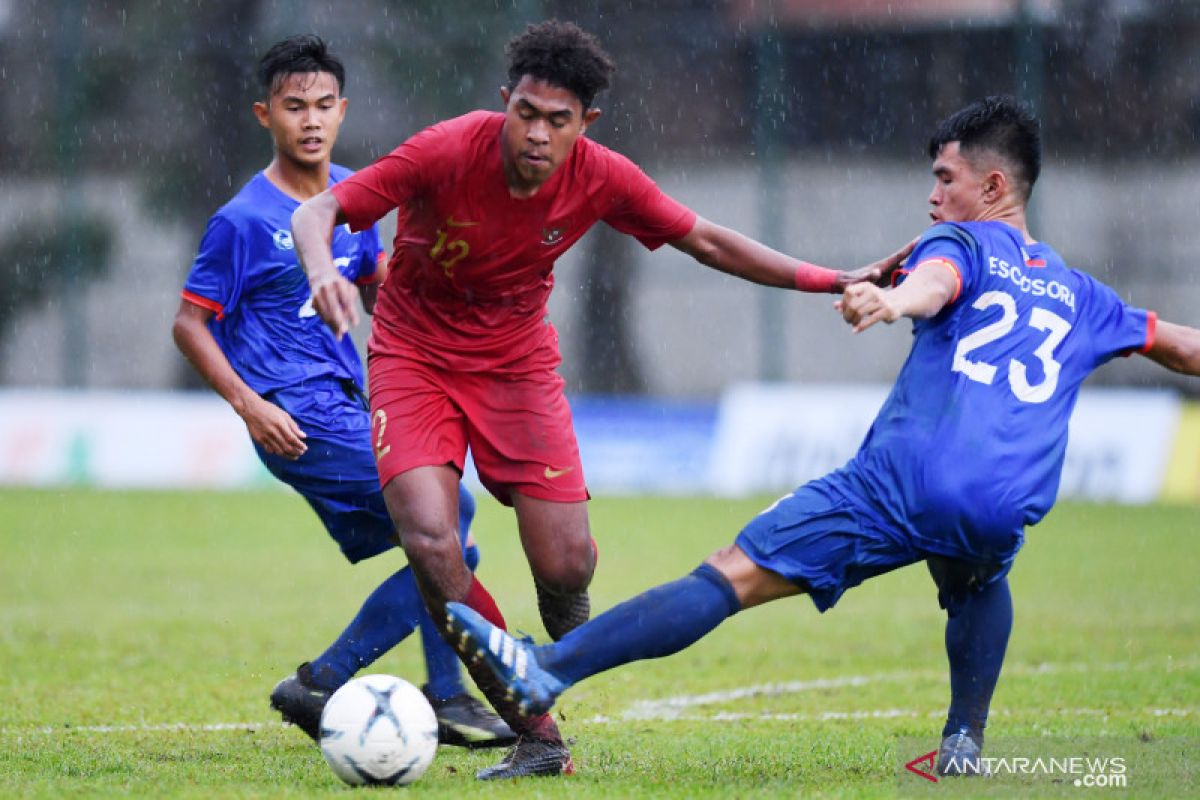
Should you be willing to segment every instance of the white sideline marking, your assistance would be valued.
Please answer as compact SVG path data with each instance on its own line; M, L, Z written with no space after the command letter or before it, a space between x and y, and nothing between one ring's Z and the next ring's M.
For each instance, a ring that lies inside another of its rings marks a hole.
M808 712L717 712L710 715L675 713L667 717L637 717L642 720L651 721L729 722L748 720L819 722L850 720L910 718L939 718L945 715L945 710L921 711L898 709L878 709L875 710ZM195 732L252 731L287 728L287 724L277 721L267 722L194 724L190 723L172 723L129 725L110 725L28 728L0 728L0 737L41 734L46 735L84 733ZM1107 718L1114 713L1110 709L1064 708L1051 711L1050 716L1083 716ZM1191 708L1153 708L1143 710L1150 716L1186 718L1200 714L1200 710ZM628 721L629 717L614 718L598 715L578 723L582 725L602 725ZM992 709L991 717L1008 716L1013 712L1005 709Z
M637 717L642 721L674 722L678 721L701 722L727 722L749 720L820 722L847 720L910 718L944 718L946 710L921 711L898 709L879 709L875 710L808 712L716 712L711 714L677 713L667 717ZM1049 712L1047 716L1090 717L1109 718L1115 714L1111 709L1074 708L1061 708ZM1165 709L1153 708L1130 713L1135 715L1143 713L1156 717L1192 717L1200 714L1200 709L1184 708ZM598 725L627 722L629 717L613 718L598 714L582 723ZM1002 709L991 709L990 718L1011 716L1013 711Z
M681 718L685 709L729 702L746 698L775 696L834 688L850 688L873 684L881 684L931 679L945 681L945 672L921 671L901 671L834 678L761 684L694 695L681 695L652 700L638 700L621 715L624 720L667 720ZM1045 663L1032 666L1013 665L1004 672L1006 677L1031 676L1065 673L1148 671L1171 671L1196 667L1200 660L1194 659L1179 661L1171 659L1165 664L1159 661L1136 664L1121 663L1101 664L1053 664Z
M753 697L795 694L813 690L836 688L856 687L874 683L885 683L930 676L934 673L897 672L880 674L872 676L847 676L836 678L762 684L695 695L683 695L653 700L637 700L622 716L627 720L650 719L670 719L680 715L686 708L722 703Z
M236 730L251 731L273 728L283 728L287 725L279 721L250 723L213 723L207 724L177 723L77 726L47 726L27 729L11 728L0 729L0 735L7 736L26 734L114 733L159 732L202 732Z
M752 697L778 696L815 690L845 688L926 679L945 680L945 672L927 670L896 672L761 684L705 693L635 701L618 719L600 715L581 721L583 725L622 722L631 720L721 722L750 719L793 721L815 721L939 717L945 714L944 709L926 712L898 709L782 713L770 712L715 712L711 714L684 713L690 709ZM38 728L0 728L0 737L40 734L171 732L252 731L290 727L285 723L276 720L267 722L175 723L81 726L46 726ZM1011 677L1066 673L1149 671L1174 671L1200 668L1200 658L1134 663L1092 664L1041 664L1033 666L1014 665L1005 670L1004 676ZM1200 715L1198 708L1150 708L1132 712L1159 717L1191 717ZM1112 709L1060 708L1047 713L1053 716L1093 716L1106 718L1113 715ZM1013 713L1004 709L993 709L992 716L1004 716Z

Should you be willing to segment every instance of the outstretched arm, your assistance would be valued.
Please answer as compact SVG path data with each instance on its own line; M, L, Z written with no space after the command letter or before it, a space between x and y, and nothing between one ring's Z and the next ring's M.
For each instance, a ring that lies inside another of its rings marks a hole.
M852 272L841 272L807 263L783 254L735 231L699 217L688 235L670 243L708 267L763 285L812 292L841 292L846 286L863 281L876 281L893 270L911 252L912 243L881 260Z
M330 190L326 190L301 204L292 215L292 235L298 258L308 277L312 293L314 309L339 339L358 323L359 319L355 300L358 293L353 284L341 275L334 264L331 250L333 228L344 221L338 201Z
M212 388L218 392L243 419L253 440L271 453L295 460L306 451L305 434L287 412L262 398L247 385L232 367L207 326L214 312L182 299L173 324L173 338L178 348Z
M1151 347L1144 355L1159 364L1173 371L1185 374L1200 376L1200 330L1185 326L1158 320L1155 328L1154 341Z
M902 317L927 318L935 315L955 298L959 288L958 273L946 262L939 259L922 262L897 288L883 289L871 283L860 283L847 287L842 298L834 306L853 327L855 333L863 331L879 321L890 323Z

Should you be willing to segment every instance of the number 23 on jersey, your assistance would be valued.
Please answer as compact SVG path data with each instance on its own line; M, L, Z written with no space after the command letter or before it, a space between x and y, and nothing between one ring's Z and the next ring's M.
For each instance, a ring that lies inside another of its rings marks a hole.
M1030 384L1026 364L1015 358L1009 360L1007 378L1011 390L1018 399L1027 403L1043 403L1052 397L1057 385L1062 364L1054 359L1055 351L1072 329L1071 323L1045 308L1033 307L1025 321L1026 325L1047 334L1031 355L1042 365L1043 380L1035 384ZM972 352L1011 333L1020 320L1014 297L1003 291L990 291L980 295L972 305L975 310L984 311L997 306L1002 310L1000 318L963 337L957 345L954 356L952 370L963 374L971 380L991 386L999 366L982 360L973 360L969 357Z

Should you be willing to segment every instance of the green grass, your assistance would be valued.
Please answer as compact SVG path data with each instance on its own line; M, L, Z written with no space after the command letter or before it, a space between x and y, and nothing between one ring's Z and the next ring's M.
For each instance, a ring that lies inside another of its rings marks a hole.
M325 646L400 557L350 567L341 560L305 505L289 493L181 494L6 490L0 501L0 796L345 797L346 792L302 733L279 725L265 702L273 682ZM688 652L601 675L566 694L559 708L580 772L575 778L480 785L472 775L497 754L443 749L424 779L406 791L422 797L746 797L946 795L1070 795L1084 790L1042 778L932 785L904 772L903 764L935 747L947 698L941 616L925 569L915 566L851 591L837 608L821 616L801 597L737 616ZM1131 508L1066 505L1033 531L1012 575L1017 620L989 731L989 754L1117 755L1128 761L1128 788L1095 790L1144 797L1200 795L1200 529L1200 510L1186 507ZM592 523L602 550L592 601L597 610L684 572L725 543L766 501L601 499L592 503ZM476 531L485 556L480 571L514 626L542 636L527 570L517 545L511 512L482 497ZM679 719L626 717L638 701L848 676L862 680L688 706ZM385 657L375 669L423 681L419 647L414 640ZM139 726L252 723L252 730L139 730ZM89 726L127 726L114 732Z

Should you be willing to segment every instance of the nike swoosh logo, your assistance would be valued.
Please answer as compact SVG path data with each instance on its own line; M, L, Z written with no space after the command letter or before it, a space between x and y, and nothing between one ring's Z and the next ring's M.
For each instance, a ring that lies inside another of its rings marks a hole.
M447 225L451 227L456 227L460 228L465 227L470 227L478 225L480 223L473 221L455 221L452 216L447 219Z
M547 466L544 471L544 477L548 479L553 479L566 474L571 471L572 471L573 467L569 467L561 469L552 469L551 467Z

